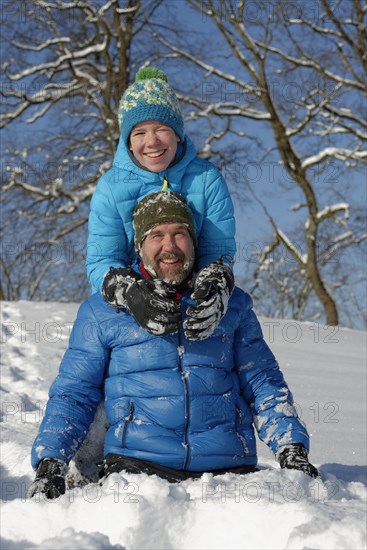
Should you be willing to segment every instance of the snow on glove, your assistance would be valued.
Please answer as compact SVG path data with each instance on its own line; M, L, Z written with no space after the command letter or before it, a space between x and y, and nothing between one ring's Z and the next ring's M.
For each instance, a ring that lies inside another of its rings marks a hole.
M126 291L133 283L143 279L131 268L119 268L111 267L104 279L102 287L102 294L104 298L110 305L115 306L118 310L120 307L127 308L125 297Z
M152 334L157 335L164 335L178 332L178 326L181 319L181 311L179 302L176 299L176 291L173 286L160 280L143 279L132 284L127 290L125 296L127 308L138 324Z
M190 340L202 340L208 338L214 331L227 311L228 301L234 287L234 277L231 268L220 259L216 262L214 262L203 268L196 277L192 298L197 302L196 306L189 307L187 311L187 316L183 324L186 338Z
M181 319L181 312L180 305L176 300L176 291L172 285L156 279L142 279L132 268L111 268L104 280L102 290L102 294L108 303L118 308L122 307L128 310L138 324L149 332L155 335L162 335L174 333L178 331L178 325Z
M45 495L47 499L54 499L65 493L65 478L67 467L65 462L61 460L53 458L47 458L42 460L38 466L35 479L30 487L29 492L30 499L31 498L40 493Z
M305 447L301 444L289 444L281 448L277 455L277 459L281 467L282 468L299 470L310 476L315 478L319 476L318 471L308 460L308 453Z

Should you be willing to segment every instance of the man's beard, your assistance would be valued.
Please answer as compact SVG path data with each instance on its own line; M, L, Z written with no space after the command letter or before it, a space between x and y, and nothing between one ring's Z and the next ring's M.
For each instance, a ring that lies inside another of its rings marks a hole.
M194 258L189 258L186 262L184 256L174 254L164 253L157 258L157 259L150 262L145 258L143 256L144 265L145 269L155 278L157 278L174 285L178 285L185 281L190 274L192 270L194 262ZM162 265L161 260L178 260L177 266L172 267L166 270Z

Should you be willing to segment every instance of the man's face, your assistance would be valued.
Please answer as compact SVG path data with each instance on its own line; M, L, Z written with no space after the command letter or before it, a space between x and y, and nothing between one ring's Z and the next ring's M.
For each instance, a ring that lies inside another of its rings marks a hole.
M134 127L130 135L130 149L135 157L142 166L153 172L159 172L165 170L173 160L175 156L179 139L172 128L158 121L147 121L138 124Z
M194 263L195 255L193 242L186 225L179 223L168 223L159 225L150 230L143 242L140 253L145 268L152 276L177 285L181 283L187 278L191 271Z

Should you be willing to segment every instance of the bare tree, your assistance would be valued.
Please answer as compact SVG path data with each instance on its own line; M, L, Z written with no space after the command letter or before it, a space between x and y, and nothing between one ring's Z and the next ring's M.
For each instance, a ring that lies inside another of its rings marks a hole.
M257 252L256 262L257 267L243 282L254 298L257 303L261 303L262 314L268 317L287 318L299 320L319 321L323 318L321 305L305 272L289 251L278 238L275 231L275 237L263 246L261 253ZM366 326L366 310L365 305L358 295L358 286L364 284L366 275L364 266L354 252L360 247L364 247L363 256L367 255L365 249L366 241L362 235L359 240L353 232L348 232L349 238L334 241L334 220L322 225L322 238L318 240L324 243L326 249L317 249L317 255L321 273L329 282L330 288L336 301L339 305L339 316L341 324L364 330ZM292 233L293 242L302 243L303 234L303 228L300 224Z
M175 59L184 60L202 80L198 94L183 98L191 108L191 120L217 120L222 132L212 133L205 143L206 156L211 156L213 144L232 135L246 139L251 127L253 137L265 128L269 130L257 157L259 163L271 162L281 164L286 175L286 184L290 193L299 194L299 202L292 208L303 226L302 248L296 244L290 231L286 231L260 200L274 233L273 245L260 256L260 269L268 265L269 253L281 245L293 259L303 276L297 291L301 302L299 314L312 291L322 305L327 323L335 326L339 321L337 303L331 291L332 284L322 267L327 258L322 259L317 250L327 250L325 239L331 236L322 230L324 224L333 222L332 245L336 251L359 245L366 237L365 232L356 230L353 220L355 209L351 201L355 201L357 193L351 182L363 178L367 157L365 146L367 134L366 111L366 5L360 0L349 2L321 0L310 3L280 1L272 2L223 1L217 0L187 0L187 4L201 14L209 32L195 50L186 48L166 36L160 40ZM340 174L331 186L320 177L331 168ZM232 156L232 160L241 158L243 147L238 138L237 154ZM352 187L352 193L348 198L345 190ZM221 39L214 40L215 28ZM278 292L285 292L283 284Z
M366 9L361 0L351 2L320 0L314 2L181 0L179 4L157 0L81 0L63 1L26 0L9 2L3 14L3 70L1 122L3 129L2 201L3 241L1 296L10 299L82 299L87 287L84 272L86 225L89 204L97 179L111 164L119 132L115 112L120 97L136 68L159 57L183 102L187 127L194 129L197 140L202 142L201 155L218 163L232 183L232 191L237 204L249 196L260 204L273 231L272 247L262 249L256 280L258 294L287 296L275 311L297 316L315 316L311 301L319 300L329 325L339 322L340 288L353 288L345 270L334 271L329 259L353 250L358 254L366 237L364 223L357 223L358 186L365 175L366 105ZM295 219L294 228L284 227L284 220L267 205L268 191L289 198ZM244 169L249 164L275 171L281 166L281 177L272 177L264 193L251 184ZM297 284L287 285L286 267ZM284 253L293 261L282 265ZM160 46L151 39L151 27ZM320 251L334 250L334 254L322 255Z
M28 298L33 299L81 299L87 287L84 277L84 246L90 199L98 179L111 165L119 135L117 108L121 95L129 83L130 76L148 57L153 58L156 52L146 26L163 0L73 0L66 2L59 0L22 0L10 3L2 10L3 80L0 90L2 99L0 124L3 130L2 195L2 229L3 249L1 268L4 281L2 296L8 299ZM53 268L57 281L52 282L48 276ZM71 285L71 270L79 275Z

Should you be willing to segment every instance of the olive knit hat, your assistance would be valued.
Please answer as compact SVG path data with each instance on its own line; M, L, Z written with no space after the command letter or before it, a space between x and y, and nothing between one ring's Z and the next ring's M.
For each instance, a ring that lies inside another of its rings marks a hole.
M133 224L135 232L135 248L138 253L145 238L151 229L158 225L168 223L181 223L186 225L191 236L195 247L197 243L194 221L191 209L183 196L171 191L160 191L151 194L145 197L135 206L133 214Z
M121 137L127 145L130 134L134 126L141 122L152 120L157 120L171 127L182 141L184 136L183 120L178 100L173 90L168 83L167 75L163 72L153 67L139 69L135 77L135 82L126 89L121 99L118 112Z

